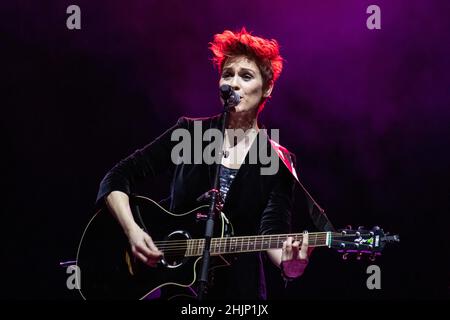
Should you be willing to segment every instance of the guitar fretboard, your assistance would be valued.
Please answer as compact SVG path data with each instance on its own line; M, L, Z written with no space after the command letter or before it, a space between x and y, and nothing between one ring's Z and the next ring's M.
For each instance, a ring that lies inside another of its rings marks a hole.
M216 255L234 253L254 252L263 251L269 249L277 249L281 248L289 235L296 241L302 241L303 237L303 233L298 233L296 234L285 234L271 235L249 236L214 238L211 239L211 255ZM308 244L311 247L327 246L329 247L331 243L331 232L320 232L316 233L309 233ZM191 239L187 241L186 256L198 256L202 255L205 244L205 239Z

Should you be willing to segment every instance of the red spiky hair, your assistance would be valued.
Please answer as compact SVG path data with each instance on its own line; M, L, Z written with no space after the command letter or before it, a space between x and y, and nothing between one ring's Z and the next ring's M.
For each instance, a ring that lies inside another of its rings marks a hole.
M253 59L259 68L263 79L264 88L273 83L277 80L282 70L283 64L283 59L279 52L279 46L277 41L273 39L270 40L251 35L244 27L239 31L235 32L227 30L220 34L215 34L213 42L209 42L209 47L214 56L212 60L222 74L222 69L225 62L228 58L243 55Z

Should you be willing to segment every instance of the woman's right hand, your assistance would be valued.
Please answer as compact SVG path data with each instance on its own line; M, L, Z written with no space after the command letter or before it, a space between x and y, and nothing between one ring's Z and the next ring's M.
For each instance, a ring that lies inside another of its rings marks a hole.
M136 225L127 232L126 232L131 248L133 255L141 261L151 267L156 267L156 264L159 262L163 255L153 242L151 237L143 230L136 224Z

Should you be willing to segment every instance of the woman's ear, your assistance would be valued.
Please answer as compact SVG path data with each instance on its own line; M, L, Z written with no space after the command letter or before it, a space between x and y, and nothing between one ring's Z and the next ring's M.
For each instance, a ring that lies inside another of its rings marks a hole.
M271 97L270 96L273 89L274 85L273 81L269 83L268 88L264 91L263 96L265 98Z

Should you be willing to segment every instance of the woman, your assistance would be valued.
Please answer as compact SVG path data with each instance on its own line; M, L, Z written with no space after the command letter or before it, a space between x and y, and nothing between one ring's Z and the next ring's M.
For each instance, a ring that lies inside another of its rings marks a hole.
M275 82L282 71L282 60L277 42L253 36L244 29L238 32L225 31L215 36L210 48L214 56L213 60L220 73L219 86L228 85L240 96L240 102L229 115L227 129L242 129L244 134L236 138L226 130L223 146L224 156L221 160L220 181L220 191L224 201L223 210L232 220L235 235L278 234L289 232L294 182L293 176L284 165L280 165L276 173L272 175L261 175L261 162L254 164L248 164L248 156L252 147L257 148L262 140L270 147L269 139L261 133L258 124L258 117L271 93ZM183 163L175 164L171 156L175 143L171 138L173 132L178 129L185 129L193 133L194 121L201 124L203 132L209 128L220 128L220 116L210 118L194 119L182 118L171 128L151 143L120 162L107 174L101 183L97 201L105 201L107 206L119 222L129 240L134 256L153 268L164 254L153 243L152 238L140 228L133 218L129 203L129 196L135 183L143 179L149 179L165 170L169 170L173 176L169 209L174 212L183 212L193 208L199 195L211 189L214 173L214 165ZM266 299L266 293L263 260L266 256L277 266L281 267L283 276L287 279L299 277L303 272L308 262L308 237L306 233L302 244L289 237L283 244L283 249L268 249L264 254L250 253L239 255L231 266L216 272L214 282L208 293L209 298L258 299Z

